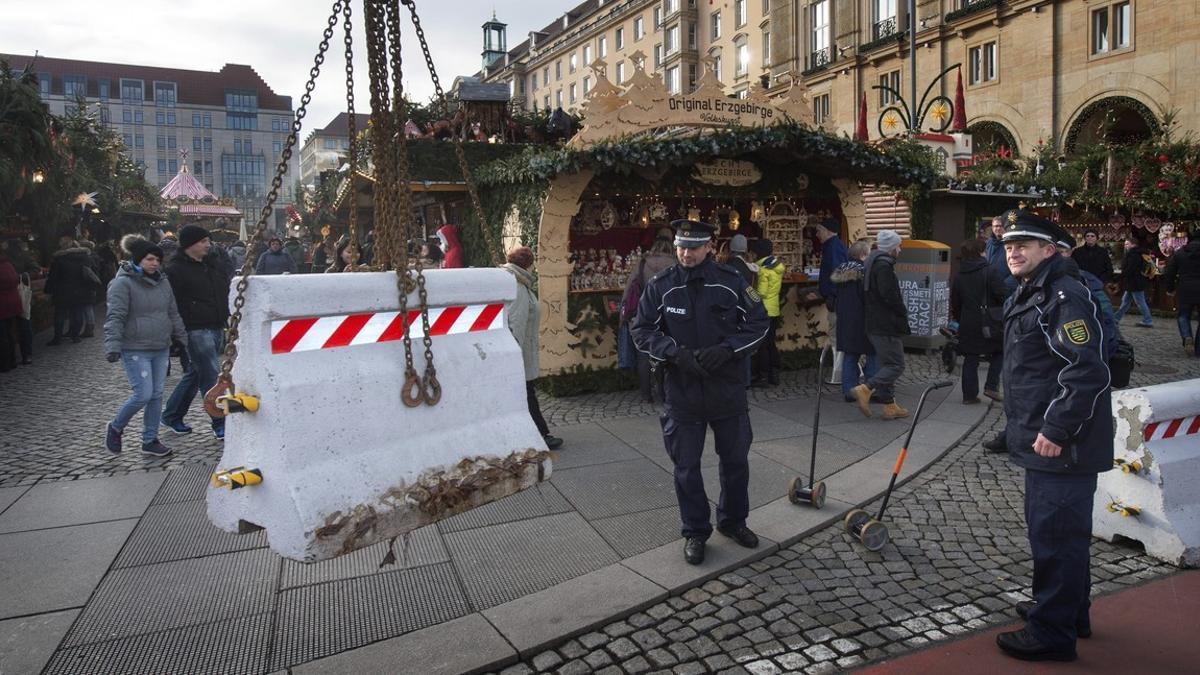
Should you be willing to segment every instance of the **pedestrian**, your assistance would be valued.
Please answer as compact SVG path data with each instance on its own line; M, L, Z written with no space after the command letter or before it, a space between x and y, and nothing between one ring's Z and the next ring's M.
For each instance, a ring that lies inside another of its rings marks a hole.
M326 271L330 265L336 261L336 243L331 233L325 237L315 248L312 258L312 273L322 273Z
M757 548L759 538L745 525L748 512L749 448L753 439L745 383L745 360L750 351L766 339L770 330L768 315L757 290L744 282L737 271L712 259L715 224L677 219L674 244L678 263L652 278L642 295L632 329L636 347L658 363L665 363L665 412L660 418L666 450L674 465L674 484L681 515L685 562L696 565L704 561L706 542L712 531L709 506L700 464L708 426L714 433L721 493L717 505L717 530L746 548Z
M132 391L114 419L106 425L106 448L115 455L121 452L124 429L139 410L143 411L143 428L141 450L144 454L161 457L172 453L158 437L163 392L172 342L187 344L187 333L179 313L171 285L161 268L163 250L138 235L128 235L122 239L122 248L129 253L129 259L121 265L107 292L107 312L104 328L105 352L110 363L122 362Z
M1164 275L1164 281L1167 292L1176 294L1178 328L1181 336L1184 350L1194 356L1200 358L1200 335L1193 333L1191 319L1193 313L1200 315L1200 228L1189 232L1186 246L1175 251L1167 265ZM1200 316L1197 316L1198 326L1197 331L1200 332Z
M365 265L373 265L375 250L375 233L373 228L366 233L364 242L362 246L362 257L358 264Z
M440 262L440 267L446 269L456 269L465 267L462 247L459 239L457 226L450 224L444 224L435 232L440 246L440 250L444 255Z
M293 274L297 273L301 270L304 263L305 253L304 248L301 243L297 238L289 236L283 243L283 249L291 258L293 263L292 268L289 272Z
M870 243L866 240L857 240L847 250L848 260L834 269L830 276L831 282L837 286L834 294L838 319L836 323L836 344L843 354L841 380L843 395L845 402L857 401L852 392L860 383L860 363L862 376L869 380L878 372L877 358L866 333L866 315L863 285L864 273L864 261L870 253Z
M224 344L224 328L229 315L228 300L230 282L216 255L211 253L212 242L208 231L199 225L187 225L180 230L178 251L165 267L187 334L187 353L190 366L178 383L167 401L162 414L162 424L178 434L192 433L192 428L183 421L197 393L204 395L216 384L220 357ZM215 438L223 440L225 427L224 418L211 418L211 428Z
M1105 284L1109 283L1112 279L1113 273L1112 258L1107 249L1098 245L1098 235L1096 231L1089 229L1084 232L1084 245L1074 250L1071 256L1075 261L1081 271L1087 272L1098 278Z
M1115 313L1118 323L1135 301L1143 319L1136 325L1145 328L1153 327L1153 319L1145 295L1149 278L1156 275L1157 271L1150 252L1141 239L1131 233L1125 244L1126 249L1120 273L1124 292L1120 306Z
M508 326L520 346L523 360L528 409L537 428L548 448L553 450L562 446L563 440L551 434L548 425L541 412L536 393L535 382L539 375L539 334L540 309L533 288L535 284L534 270L534 255L528 247L520 246L510 250L506 257L507 261L502 267L517 279L517 295L508 309Z
M769 319L769 332L754 356L756 363L756 372L751 384L759 384L764 381L771 386L779 385L779 371L783 367L776 343L777 330L781 322L781 304L780 300L785 264L773 255L773 245L770 239L761 238L754 241L753 249L758 258L756 262L757 268L756 290L761 298Z
M436 269L442 267L442 263L446 257L436 241L427 241L422 244L420 251L420 257L417 263L421 265L424 269Z
M897 404L894 397L894 386L905 370L905 366L902 337L910 334L907 309L894 268L902 246L900 236L892 230L881 230L877 235L876 243L877 249L869 255L864 266L864 292L867 336L875 351L879 367L877 373L863 384L854 387L852 391L861 412L867 417L871 416L870 402L873 395L884 404L882 419L889 420L908 417L908 411Z
M83 328L80 334L80 338L91 338L95 336L95 305L100 301L108 282L102 274L102 261L96 251L96 244L85 237L78 240L78 244L88 250L88 265L97 281L87 300L82 306L83 318Z
M730 240L728 256L725 263L736 270L746 284L752 286L756 285L758 268L750 255L747 238L741 234L735 234ZM669 238L666 244L670 244Z
M63 336L69 338L73 344L80 342L85 318L85 307L92 303L101 281L92 266L90 251L77 243L71 235L65 235L60 238L60 248L53 255L44 291L52 297L54 308L54 334L47 346L61 345Z
M289 274L295 272L295 263L291 255L283 249L283 244L279 237L271 237L268 243L268 249L261 254L256 264L256 274L267 275Z
M1024 660L1073 661L1076 657L1076 638L1089 636L1090 546L1094 495L1098 473L1112 469L1114 433L1109 372L1103 352L1103 330L1097 318L1098 311L1087 288L1066 274L1066 265L1055 244L1064 235L1055 224L1023 210L1008 213L1004 239L1010 271L1021 283L1005 307L1004 376L1010 395L1005 397L1006 435L1011 461L1025 470L1025 511L1033 563L1032 602L1017 604L1017 611L1028 621L1022 629L998 634L996 643L1005 654Z
M5 248L0 248L0 372L7 372L15 368L18 325L18 320L23 314L23 303L21 295L21 280L16 268L12 263Z
M352 264L352 260L361 260L361 249L357 247L352 247L348 239L339 244L334 257L334 262L324 271L328 273L338 273L346 271Z
M991 234L986 243L985 256L989 265L1004 281L1006 291L1009 295L1016 289L1017 283L1008 270L1005 251L1002 241L1005 226L1001 216L995 216L991 222Z
M958 350L963 356L961 387L964 404L979 404L979 384L978 371L981 359L988 362L983 392L986 397L998 401L1004 400L999 390L1003 361L1003 306L1006 296L1003 278L986 262L984 243L977 239L968 239L960 247L961 258L958 273L951 288L950 301L950 318L958 323Z
M235 270L235 276L240 274L248 254L248 250L245 242L241 240L236 240L229 250L231 261Z
M674 235L669 227L661 227L654 235L654 240L649 249L637 263L637 268L625 283L620 320L628 333L630 342L634 339L632 324L637 313L637 305L650 281L676 262L676 258L671 251ZM653 404L655 391L662 397L662 370L650 368L650 357L634 345L634 354L637 371L637 384L642 396L642 402Z
M1073 258L1073 252L1081 249L1075 248L1075 239L1062 229L1060 239L1057 243L1058 251L1064 258L1064 270L1067 275L1079 281L1087 288L1099 310L1099 318L1103 333L1102 343L1106 361L1110 360L1122 338L1115 316L1115 312L1105 288L1105 283L1091 273L1081 269Z

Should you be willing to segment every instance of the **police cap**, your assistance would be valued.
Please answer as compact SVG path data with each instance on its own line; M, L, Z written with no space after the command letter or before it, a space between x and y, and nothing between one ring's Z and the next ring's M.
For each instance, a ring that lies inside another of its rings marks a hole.
M1057 226L1056 239L1056 245L1060 248L1064 248L1070 250L1075 248L1077 244L1077 240L1063 228Z
M717 225L699 221L683 219L672 221L671 225L675 230L674 245L680 248L698 248L710 242L719 229Z
M1038 240L1057 245L1062 230L1054 223L1031 212L1022 210L1009 210L1003 217L1004 232L1001 240L1006 243L1011 241L1028 240Z

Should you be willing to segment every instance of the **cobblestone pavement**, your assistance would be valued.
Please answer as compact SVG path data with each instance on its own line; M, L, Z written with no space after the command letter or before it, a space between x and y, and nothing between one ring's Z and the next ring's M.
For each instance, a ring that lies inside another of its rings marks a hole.
M893 540L878 554L867 551L835 524L773 555L500 671L501 675L661 673L818 673L842 671L1014 620L1013 604L1028 597L1032 571L1023 516L1023 474L1001 454L985 453L979 444L1003 427L1003 414L997 405L962 443L894 493L884 520ZM1200 361L1184 357L1173 323L1159 319L1155 330L1128 328L1123 331L1134 342L1140 364L1131 383L1137 386L1200 377ZM1100 595L1176 571L1137 549L1097 541L1093 543L1093 593Z

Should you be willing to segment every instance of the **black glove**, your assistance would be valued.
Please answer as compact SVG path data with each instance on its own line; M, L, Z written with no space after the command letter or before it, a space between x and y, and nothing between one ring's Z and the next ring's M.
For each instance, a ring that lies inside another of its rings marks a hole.
M697 359L700 365L708 372L712 372L724 365L733 358L733 351L728 347L721 345L716 345L701 349L697 355Z
M690 373L699 377L706 378L710 375L705 370L697 361L694 352L690 349L680 347L672 358L672 363L682 372Z
M115 363L121 359L121 354L118 352L110 352L106 354L106 358L109 363Z

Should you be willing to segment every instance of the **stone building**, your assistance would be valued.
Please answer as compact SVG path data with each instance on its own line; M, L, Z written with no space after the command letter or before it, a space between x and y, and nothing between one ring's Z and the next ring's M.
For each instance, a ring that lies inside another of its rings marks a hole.
M343 112L336 115L327 125L310 133L300 150L300 182L307 187L314 187L321 172L339 168L340 163L339 158L349 154L349 122L348 113ZM357 113L355 117L356 130L359 134L366 129L370 118L369 114Z

